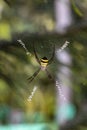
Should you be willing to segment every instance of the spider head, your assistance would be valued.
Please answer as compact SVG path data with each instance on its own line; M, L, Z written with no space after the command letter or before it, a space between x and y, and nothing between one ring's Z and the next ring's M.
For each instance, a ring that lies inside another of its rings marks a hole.
M44 58L41 58L41 70L45 70L48 64L48 59L46 57L42 57Z

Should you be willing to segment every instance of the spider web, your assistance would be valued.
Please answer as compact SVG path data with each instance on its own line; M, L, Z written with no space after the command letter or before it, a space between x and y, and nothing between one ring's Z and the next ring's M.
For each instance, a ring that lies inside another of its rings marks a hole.
M45 56L46 57L49 59L52 55L54 50L55 43L50 40L44 40L43 42L43 39L40 43L40 41L36 41L34 44L34 45L36 52L37 53L39 58L41 58ZM65 100L66 100L66 98L63 93L61 87L62 86L58 83L57 82L56 87L57 87L59 91L59 95ZM69 42L68 41L64 41L66 42L57 50L57 53L60 53L62 51L68 46ZM22 46L25 50L26 52L26 54L31 56L31 54L28 50L25 44L22 40L18 40L18 41Z

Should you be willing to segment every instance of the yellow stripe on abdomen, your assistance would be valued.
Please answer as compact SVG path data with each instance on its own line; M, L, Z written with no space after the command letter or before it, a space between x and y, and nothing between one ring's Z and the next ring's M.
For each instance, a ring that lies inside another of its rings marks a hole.
M49 62L43 63L45 62L41 62L41 66L44 67L46 67L48 63Z

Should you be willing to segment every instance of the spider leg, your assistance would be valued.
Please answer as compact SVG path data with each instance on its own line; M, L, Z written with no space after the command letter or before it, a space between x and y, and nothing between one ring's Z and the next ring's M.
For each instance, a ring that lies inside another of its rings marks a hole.
M49 59L48 64L51 64L54 58L55 52L55 46L54 44L53 49L52 57Z
M46 71L48 78L49 76L49 79L54 81L54 79L52 75L51 75L47 69L44 70Z
M7 6L11 7L11 5L9 1L7 0L3 0L9 5Z
M55 44L53 47L53 53L51 58L49 59L48 64L51 64L54 58L55 52Z
M29 83L37 76L41 69L40 67L32 76L28 78Z
M41 65L40 62L39 58L36 52L34 45L34 44L33 42L33 46L35 57L38 63Z

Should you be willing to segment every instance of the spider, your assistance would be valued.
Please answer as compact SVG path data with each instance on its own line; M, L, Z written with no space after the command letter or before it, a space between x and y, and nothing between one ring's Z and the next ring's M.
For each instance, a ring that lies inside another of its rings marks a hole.
M30 83L36 76L37 76L40 71L41 70L46 72L49 79L53 80L53 78L51 74L49 72L47 68L48 65L51 64L54 58L55 52L55 44L53 47L53 52L51 57L48 61L47 57L44 56L43 58L39 59L38 55L37 54L33 43L34 54L36 59L36 60L39 64L40 66L38 70L30 77L28 79Z

